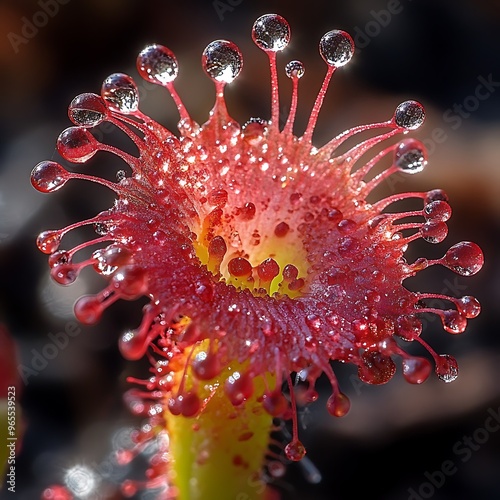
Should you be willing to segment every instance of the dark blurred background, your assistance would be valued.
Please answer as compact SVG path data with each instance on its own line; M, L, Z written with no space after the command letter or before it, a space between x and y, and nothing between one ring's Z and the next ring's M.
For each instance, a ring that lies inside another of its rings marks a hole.
M324 477L318 484L307 483L308 471L295 464L279 483L284 499L364 499L500 499L500 344L499 340L500 260L499 256L500 190L500 3L483 0L399 0L340 2L313 0L302 2L231 0L195 2L94 0L57 2L0 0L0 281L0 318L17 341L20 364L32 368L34 351L41 352L54 334L73 328L72 304L80 294L99 290L98 278L87 272L73 286L64 288L50 282L46 257L35 248L36 235L43 229L58 228L109 207L112 197L100 189L73 183L52 196L34 192L29 181L30 170L41 160L58 158L54 146L59 132L70 125L65 109L73 97L82 92L99 92L101 81L112 72L126 72L136 77L135 56L147 42L157 42L171 47L180 62L180 74L176 86L194 118L203 123L213 103L213 88L199 64L202 49L215 38L228 38L239 45L245 57L245 69L228 91L229 111L242 122L252 116L269 117L268 67L264 56L251 42L250 29L258 15L275 11L291 22L292 42L279 63L298 58L306 63L306 75L301 81L301 102L297 130L303 127L326 67L316 51L319 37L334 27L350 31L360 49L351 63L336 74L318 124L316 139L318 146L348 126L387 119L400 101L414 97L425 105L428 116L426 125L414 135L429 146L430 164L424 173L383 185L381 193L445 188L454 211L447 242L436 246L415 244L412 257L442 255L448 246L462 240L476 241L485 252L486 263L479 275L467 279L437 268L407 285L419 290L476 295L484 308L479 318L472 320L466 333L456 338L443 332L438 321L428 318L424 336L438 351L456 356L462 369L459 378L449 386L433 378L421 386L406 385L399 372L387 386L373 387L357 384L352 367L337 368L342 388L351 397L352 409L346 418L334 420L324 411L325 393L320 401L301 413L302 435L309 457ZM130 416L122 401L126 374L145 374L146 365L125 363L116 350L118 333L139 323L142 302L113 304L97 327L83 327L57 355L19 387L24 426L24 441L17 460L17 499L35 500L47 485L63 481L67 468L85 467L77 473L108 484L102 498L121 498L112 485L139 471L118 468L109 455L126 440L126 430L140 421ZM140 84L142 109L172 129L178 118L166 92ZM112 179L120 164L99 155L88 168ZM287 103L288 81L283 82L282 103ZM483 87L480 100L475 96L480 83Z

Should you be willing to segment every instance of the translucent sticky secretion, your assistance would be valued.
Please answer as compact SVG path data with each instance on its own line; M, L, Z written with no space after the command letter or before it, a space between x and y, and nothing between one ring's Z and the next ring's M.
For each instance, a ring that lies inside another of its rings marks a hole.
M232 42L225 40L217 40L210 43L203 52L202 59L202 64L205 71L209 77L215 81L225 83L231 83L239 74L243 65L243 57L238 47Z
M92 93L84 93L75 97L70 104L68 108L68 115L70 119L75 125L85 127L93 127L99 125L106 117L108 111L105 104L100 96Z
M121 73L114 73L106 78L102 84L101 95L110 110L125 114L130 114L134 113L138 110L139 102L139 96L137 87L133 79L128 75Z
M252 28L252 37L256 45L264 51L275 52L283 50L288 44L290 40L290 27L288 23L283 17L276 14L266 14L257 19Z
M394 152L394 163L401 172L412 174L420 172L424 169L427 164L427 156L426 149L422 142L414 139L407 139L400 142Z
M354 54L355 46L354 42L350 35L344 31L340 30L333 30L326 33L321 39L319 45L320 54L327 64L335 67L339 67L343 66L349 62Z
M417 101L410 100L402 103L397 107L394 116L394 122L399 126L409 130L414 130L419 128L424 123L425 117L425 111L423 106Z
M285 67L285 72L288 78L302 78L305 72L305 68L303 63L301 61L295 60L291 60L293 61L288 62Z
M139 54L137 58L137 68L141 77L154 83L161 85L165 85L175 79L178 73L178 63L174 54L166 47L157 44L153 44L145 47Z

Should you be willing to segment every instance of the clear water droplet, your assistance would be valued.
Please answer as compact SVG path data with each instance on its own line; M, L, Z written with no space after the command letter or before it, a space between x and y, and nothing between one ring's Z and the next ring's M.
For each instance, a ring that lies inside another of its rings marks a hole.
M439 356L437 361L435 370L438 378L446 383L450 383L457 379L458 375L458 364L456 359L449 355L445 354Z
M414 139L405 139L399 143L394 152L394 162L395 164L401 172L412 174L420 172L424 169L427 164L427 154L426 149L422 142Z
M57 251L60 245L61 241L62 235L61 231L57 230L48 230L39 234L37 238L36 244L40 251L46 254L51 254Z
M243 60L242 55L238 47L232 42L224 40L217 40L210 43L203 52L202 59L202 64L205 71L210 78L216 81L226 83L231 83L239 74L243 65Z
M137 86L131 77L122 73L114 73L106 78L102 84L101 95L111 110L119 113L128 114L134 113L138 110L139 100L139 96Z
M39 191L44 193L48 193L56 191L59 189L69 180L70 176L69 172L63 168L60 164L52 161L42 161L35 166L31 174L31 182L34 188Z
M467 318L458 311L452 309L450 310L443 311L442 321L443 325L445 331L452 334L458 334L462 333L466 330L467 324Z
M96 154L99 148L99 144L93 135L85 127L69 127L60 134L57 141L57 149L63 158L74 163L84 163Z
M252 37L256 45L260 48L265 51L275 52L283 50L288 44L290 40L290 27L288 23L283 17L276 14L267 14L258 18L255 22L252 29Z
M425 117L425 111L423 106L417 101L410 100L402 103L396 108L393 120L400 127L402 127L408 130L414 130L419 128L424 123Z
M287 458L292 461L297 462L303 459L306 454L306 450L302 443L298 440L295 440L286 445L284 450Z
M77 96L73 99L68 108L68 115L71 121L76 125L84 127L93 127L98 125L106 118L107 110L106 106L101 97L92 93L85 93Z
M139 54L137 58L137 68L141 77L156 84L163 85L173 81L177 77L178 71L178 63L175 56L172 51L166 47L157 44L153 44L145 47Z
M469 296L464 296L458 299L457 305L460 311L465 317L469 319L474 318L478 316L481 310L481 306L479 302L475 297Z
M326 33L321 39L319 45L319 51L321 56L329 66L341 67L348 63L354 54L355 46L354 42L350 35L346 32L341 30L333 30Z
M403 375L406 381L412 384L421 384L427 379L431 372L432 367L430 362L426 358L420 357L410 357L402 360Z
M421 226L419 231L422 238L426 241L430 243L435 244L442 242L447 237L448 233L448 228L445 222L437 221L428 221Z
M288 62L285 67L285 72L288 78L298 78L300 79L303 76L305 72L305 68L304 64L300 61L296 60L291 60L293 61Z
M442 260L442 264L457 273L463 276L470 276L476 274L481 269L484 262L484 256L479 246L472 242L464 241L453 245L446 253Z

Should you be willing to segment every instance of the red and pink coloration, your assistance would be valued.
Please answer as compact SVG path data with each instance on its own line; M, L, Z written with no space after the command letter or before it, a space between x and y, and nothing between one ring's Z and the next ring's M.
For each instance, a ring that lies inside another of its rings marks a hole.
M38 164L32 172L32 185L41 192L55 192L71 179L84 179L107 186L118 195L113 207L91 219L40 234L37 246L48 255L53 279L62 284L71 284L86 265L109 279L109 285L96 295L80 297L75 306L76 317L85 324L97 323L107 307L119 299L150 298L139 327L122 335L119 349L128 360L154 354L161 356L148 383L153 401L167 398L170 413L192 416L203 410L203 402L192 388L170 394L172 373L187 368L176 366L176 357L205 341L208 350L186 358L199 381L213 379L234 359L246 367L244 373L233 372L223 387L233 405L240 405L253 393L254 379L270 373L276 377L278 389L296 371L310 386L301 395L301 401L316 400L315 381L324 372L332 384L332 394L326 405L333 416L346 415L350 400L340 391L329 361L355 363L362 381L372 384L386 384L396 372L394 357L402 358L403 375L409 383L423 383L432 369L427 358L410 356L398 345L397 338L421 343L433 357L437 376L448 383L457 377L457 362L449 355L437 355L422 337L421 313L434 313L440 317L445 331L455 334L464 332L468 320L480 314L479 302L471 296L459 298L408 291L402 282L429 266L440 264L465 277L477 273L483 264L483 254L476 244L464 241L451 247L441 259L406 262L404 255L410 243L419 238L435 244L445 240L451 209L444 191L410 192L367 203L367 197L384 179L397 172L412 174L421 171L427 163L424 145L415 139L389 140L422 126L424 109L417 101L402 102L388 121L348 129L318 149L311 141L322 102L333 73L351 59L355 46L349 34L338 30L327 32L320 41L319 51L328 68L303 136L293 135L299 82L305 71L300 61L290 61L284 69L294 85L288 122L280 130L278 78L276 56L290 41L290 28L282 17L272 14L257 19L252 32L254 42L270 58L272 105L270 121L253 117L241 127L227 112L223 90L240 72L244 61L236 44L220 39L209 44L203 52L202 67L215 84L216 102L207 122L201 126L192 120L173 86L179 67L172 51L160 45L148 45L138 56L137 67L141 77L168 89L180 113L179 137L140 112L137 87L131 77L117 72L104 81L100 96L89 93L77 96L69 106L69 116L74 124L60 135L56 147L63 158L74 163L84 163L98 151L110 151L130 165L130 175L120 172L117 183L69 171L51 160ZM306 453L297 436L294 389L290 386L290 401L276 388L262 394L264 408L275 416L292 416L294 423L293 439L284 450L290 460L300 460ZM140 151L137 157L97 141L89 129L107 120L127 134ZM68 251L59 249L62 238L69 231L93 223L99 237ZM421 200L422 209L406 212L391 212L392 204L410 198ZM339 155L338 150L350 137L371 130L376 134ZM87 260L77 261L74 254L85 248L103 244ZM425 305L432 298L450 304L450 309L436 309ZM386 157L393 160L388 168L373 175Z

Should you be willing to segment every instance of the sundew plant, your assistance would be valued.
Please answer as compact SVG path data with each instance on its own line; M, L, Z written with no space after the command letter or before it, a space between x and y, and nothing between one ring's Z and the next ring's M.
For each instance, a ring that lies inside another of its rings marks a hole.
M69 105L70 126L57 139L58 154L76 168L67 168L54 161L42 161L32 171L31 182L38 191L52 194L71 181L88 181L106 186L117 195L112 208L61 229L44 230L37 239L38 248L49 256L50 275L58 283L69 286L87 266L107 279L107 287L78 299L73 310L82 324L94 325L117 300L149 299L135 328L120 333L119 350L127 360L149 359L151 371L141 380L133 378L126 399L133 412L144 417L146 423L132 435L134 447L118 451L121 463L128 463L152 441L156 447L143 481L125 480L121 492L126 498L145 488L155 492L158 499L259 499L271 493L266 483L282 470L277 464L303 460L306 452L299 435L296 406L313 403L319 397L314 384L324 376L332 388L325 405L333 418L347 415L351 403L339 386L331 363L335 361L356 366L360 380L368 384L387 384L400 364L404 378L411 384L422 384L433 372L446 383L458 376L458 364L451 355L436 352L422 333L422 313L436 314L447 334L460 334L481 309L474 296L452 297L428 291L410 291L403 282L431 266L441 265L465 277L479 272L484 260L479 246L466 240L452 245L441 258L406 260L406 251L416 239L438 244L446 238L451 210L446 193L440 189L394 194L368 203L372 191L393 174L417 174L428 165L425 145L407 135L424 123L425 113L422 104L411 99L397 105L384 121L350 128L321 145L314 142L314 130L332 75L351 61L355 48L349 33L333 29L320 38L319 51L327 70L302 135L297 134L295 123L300 83L306 80L304 63L295 59L284 64L284 70L292 85L289 116L280 125L279 55L291 42L288 21L275 13L258 17L250 34L267 58L270 70L271 116L252 117L242 125L231 117L223 91L244 70L242 53L234 43L220 38L204 48L200 64L215 87L215 103L205 123L195 123L173 85L180 69L174 53L162 44L147 45L136 58L139 76L166 89L179 111L178 131L174 133L141 112L137 87L130 75L116 72L104 80L100 93L79 94ZM125 161L115 182L86 174L81 166L99 152L109 152ZM129 137L136 155L96 140L91 128L107 121ZM270 451L270 435L279 421L291 421L291 434L278 453ZM87 225L94 226L96 237L66 250L65 235ZM43 498L73 498L70 486L48 487ZM405 351L409 341L423 345L429 355L416 356ZM411 200L419 208L399 210L402 200ZM449 307L437 310L434 298Z

